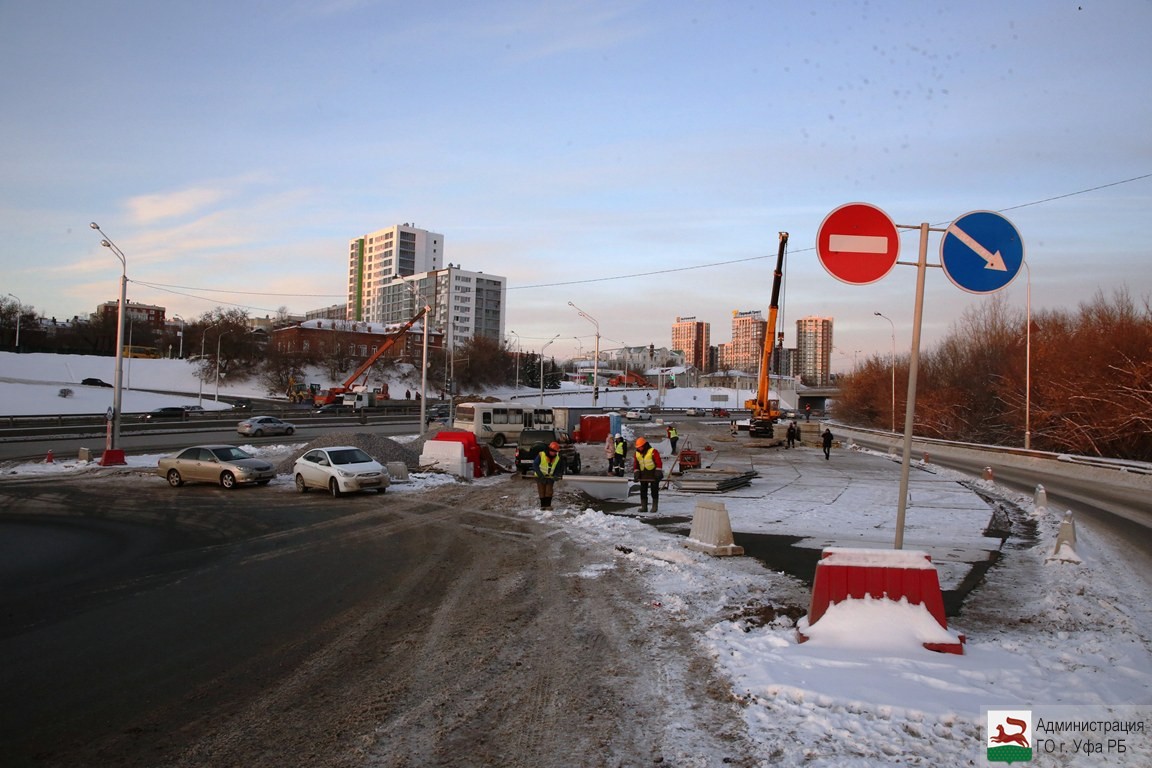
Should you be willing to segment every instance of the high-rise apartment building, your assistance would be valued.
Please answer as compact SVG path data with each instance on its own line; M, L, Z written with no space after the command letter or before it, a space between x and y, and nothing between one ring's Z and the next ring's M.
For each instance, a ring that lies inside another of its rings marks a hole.
M417 301L426 301L431 308L428 318L429 327L438 329L444 333L446 346L456 349L464 340L477 336L487 337L499 342L505 334L506 277L464 270L452 264L445 268L416 274L387 282L377 289L376 305L379 316L377 322L388 323L404 321L415 315L421 305Z
M830 384L830 363L833 346L833 319L813 316L797 320L797 342L798 372L803 383L810 386L824 386Z
M444 236L405 224L376 231L349 241L348 297L347 320L387 324L406 321L415 314L419 306L409 284L432 308L428 318L429 327L439 329L444 333L446 345L454 348L467 339L480 335L499 341L504 337L506 290L506 277L470 271L445 263Z
M391 322L383 318L381 289L397 277L404 277L440 269L444 266L444 235L426 231L407 224L397 225L349 240L348 297L347 319L351 321Z
M677 317L672 329L672 349L682 353L685 364L694 367L702 372L709 372L710 323L699 321L694 317Z
M754 374L758 374L767 327L767 323L759 309L750 311L734 311L731 324L732 342L724 348L725 357L720 366L728 370L739 370Z

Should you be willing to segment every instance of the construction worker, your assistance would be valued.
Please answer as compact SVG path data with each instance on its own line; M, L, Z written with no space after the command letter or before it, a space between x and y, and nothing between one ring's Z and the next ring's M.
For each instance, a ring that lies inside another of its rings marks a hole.
M667 436L671 444L671 453L674 457L677 453L677 444L679 436L676 428L674 424L669 423L667 426Z
M614 452L612 462L612 469L617 476L623 476L626 458L627 445L626 442L620 433L616 433L614 439Z
M540 505L540 509L550 509L553 495L554 482L563 476L564 468L564 462L559 452L561 448L557 442L552 442L537 454L533 461L533 468L536 479Z
M649 492L651 492L653 513L658 511L659 482L663 479L662 461L658 451L643 437L637 437L635 443L635 451L633 457L633 468L634 480L640 483L641 497L641 513L647 513Z

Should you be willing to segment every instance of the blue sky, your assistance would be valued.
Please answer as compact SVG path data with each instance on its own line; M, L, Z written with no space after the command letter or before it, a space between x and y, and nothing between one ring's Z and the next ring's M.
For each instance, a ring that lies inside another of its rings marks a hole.
M72 317L116 297L121 266L87 224L95 220L127 255L131 300L160 304L186 317L236 303L263 317L283 305L296 312L344 300L347 240L386 226L406 222L444 234L447 261L509 278L508 326L529 350L560 334L548 353L563 357L593 347L593 326L567 304L571 301L600 322L601 346L668 344L676 315L711 321L713 343L728 341L732 310L768 309L778 230L791 232L782 309L789 346L800 316L835 318L836 370L891 347L890 328L874 311L893 318L899 352L910 345L916 269L898 264L884 280L863 287L840 283L820 267L815 234L827 213L860 200L883 208L898 224L943 226L971 210L1003 211L1024 237L1034 308L1066 307L1124 286L1139 300L1149 295L1147 223L1152 220L1152 4L1146 0L931 3L827 2L373 2L369 0L163 3L2 0L0 4L0 174L0 288L49 316ZM927 271L922 348L929 348L965 310L991 298L959 291L937 268ZM1001 292L1013 305L1025 305L1024 274ZM904 236L900 261L915 261L917 240ZM939 241L929 244L929 263L939 263Z

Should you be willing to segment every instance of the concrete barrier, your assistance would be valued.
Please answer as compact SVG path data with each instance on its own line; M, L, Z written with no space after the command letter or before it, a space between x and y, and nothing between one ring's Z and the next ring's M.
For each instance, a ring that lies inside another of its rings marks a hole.
M1076 534L1073 513L1069 510L1062 520L1059 528L1055 545L1051 554L1046 558L1046 562L1058 562L1078 564L1082 562L1076 551Z
M744 554L743 547L735 545L729 515L723 502L701 500L697 503L689 536L685 543L687 548L717 556L735 556Z

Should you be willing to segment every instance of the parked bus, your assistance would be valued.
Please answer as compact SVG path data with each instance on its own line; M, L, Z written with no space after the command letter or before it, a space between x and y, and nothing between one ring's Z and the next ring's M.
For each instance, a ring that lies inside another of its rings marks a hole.
M477 402L458 404L455 409L454 428L471 432L481 441L500 447L508 443L516 443L523 428L546 428L554 426L554 417L552 408L536 407L522 403L502 402Z
M123 349L123 357L132 358L159 359L160 355L155 348L146 346L134 345L130 346L126 345Z

